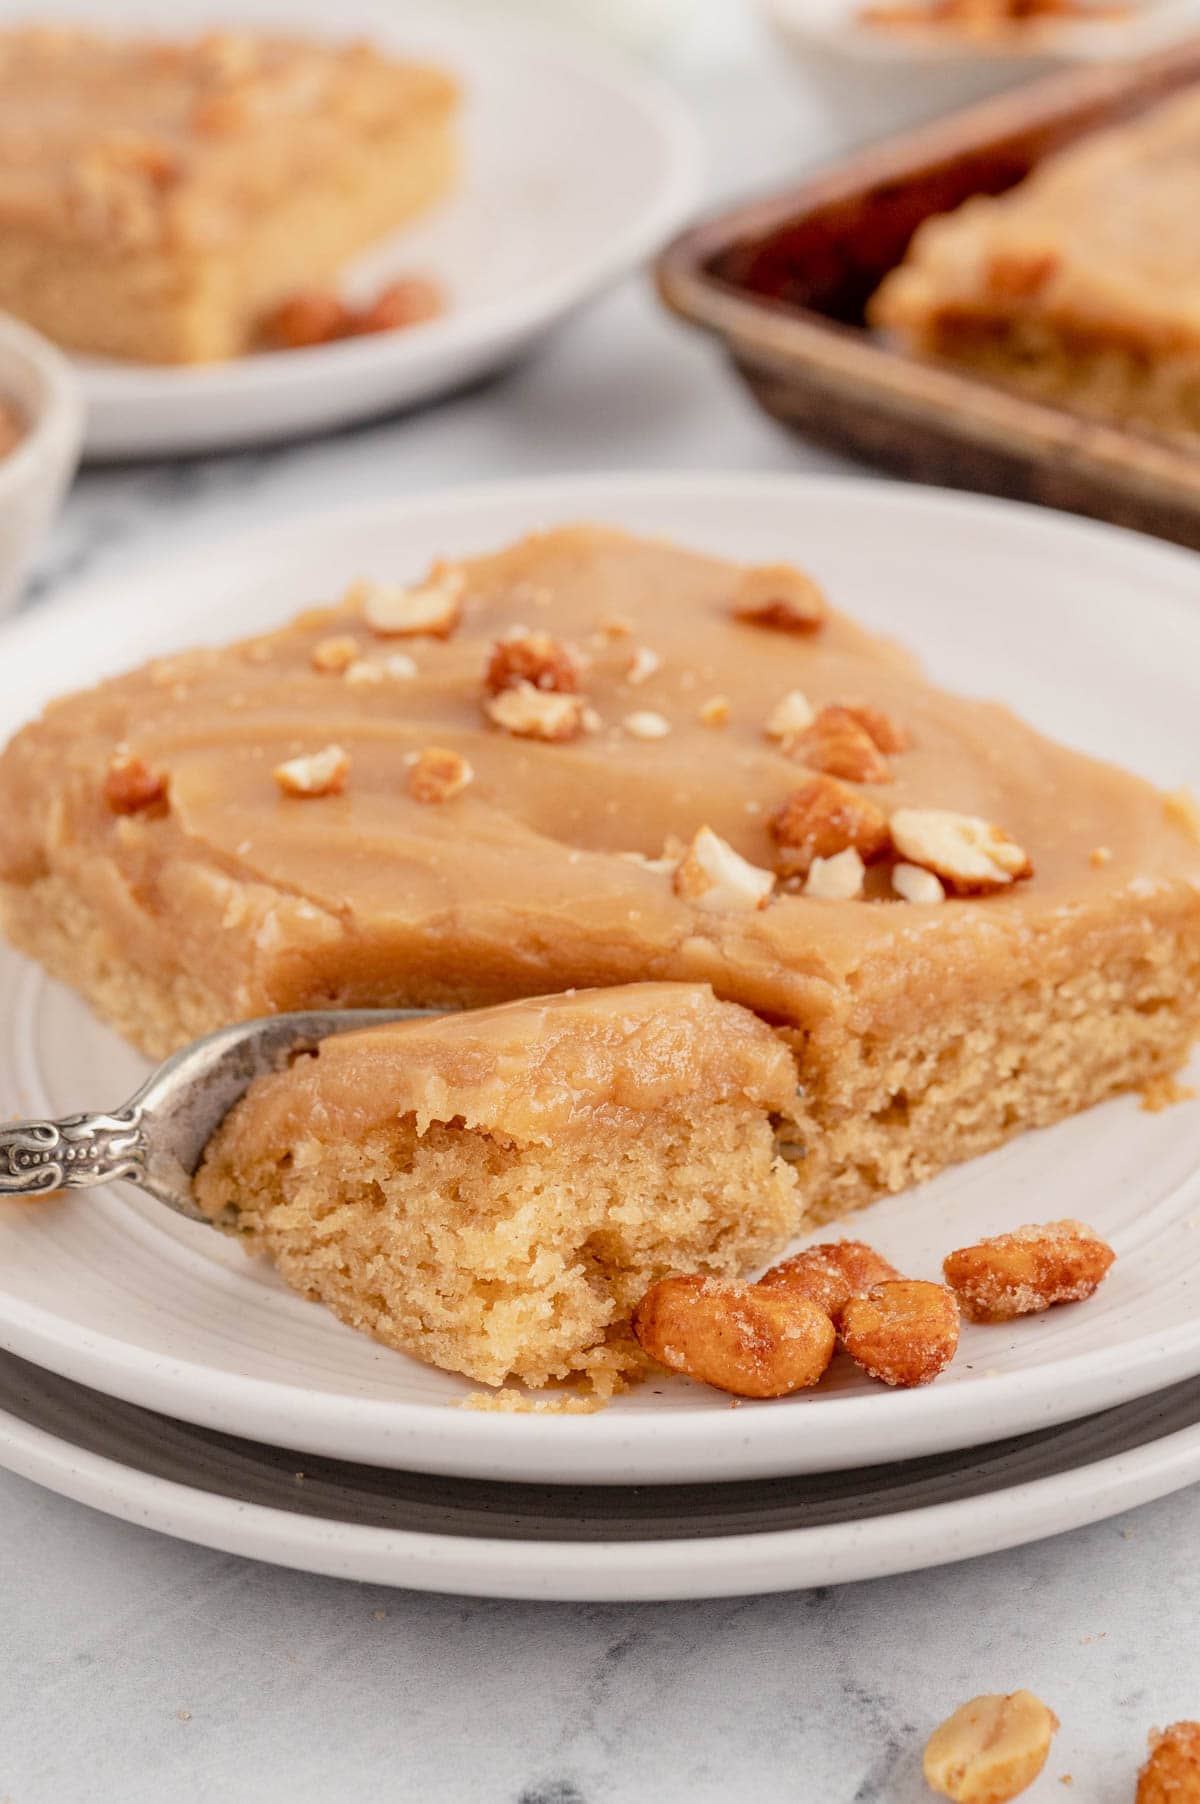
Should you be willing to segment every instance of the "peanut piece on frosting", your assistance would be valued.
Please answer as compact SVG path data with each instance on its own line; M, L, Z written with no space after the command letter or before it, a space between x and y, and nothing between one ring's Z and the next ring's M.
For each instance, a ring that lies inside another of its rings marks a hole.
M834 1328L827 1314L800 1293L764 1292L756 1286L695 1275L667 1278L652 1286L635 1309L632 1326L640 1345L657 1363L735 1395L756 1398L780 1397L816 1384L830 1363L835 1345Z
M930 905L945 901L945 889L941 881L934 873L919 866L899 861L894 867L891 873L892 888L898 896L907 902L918 905Z
M382 637L430 636L444 638L449 636L458 625L466 584L465 574L456 567L439 562L424 583L409 587L371 583L357 584L350 594L360 607L364 621L371 631Z
M379 686L388 680L410 680L418 675L418 667L414 659L406 653L394 652L380 659L357 659L347 667L343 674L343 680L353 687Z
M900 1278L901 1274L883 1256L861 1241L843 1240L814 1245L771 1268L758 1281L759 1288L804 1295L834 1318L852 1296L863 1295L876 1284Z
M164 773L153 770L143 759L120 745L111 757L106 770L103 787L105 801L114 814L129 815L157 808L166 800L167 779Z
M583 729L583 706L578 695L539 689L529 682L522 680L484 701L484 710L493 723L511 735L549 742L565 741L577 736Z
M821 709L809 727L792 739L787 746L788 755L812 769L853 783L883 783L891 780L890 766L869 731L845 708L829 706Z
M1200 802L1190 789L1183 787L1164 795L1163 801L1166 817L1185 832L1195 842L1200 844Z
M626 732L632 737L642 740L655 740L668 736L671 730L670 722L659 713L649 710L639 710L631 713L624 717L622 724Z
M359 658L359 642L350 635L336 635L321 639L314 645L310 660L313 670L324 673L343 673Z
M827 606L823 593L813 579L791 565L779 565L754 567L744 573L735 591L732 610L735 618L746 623L781 632L805 634L818 630L826 618Z
M407 774L407 788L412 798L423 803L441 803L457 797L474 779L474 771L469 762L454 750L430 745L422 749L410 762Z
M799 689L788 692L777 702L768 715L764 724L765 737L778 742L790 742L809 727L816 717L816 712L806 695Z
M697 712L697 718L701 724L711 728L723 727L728 723L731 712L729 698L723 695L715 695L706 699L700 706Z
M580 688L581 660L575 649L546 632L517 629L492 645L484 676L484 687L492 696L525 682L540 691L576 695Z
M802 892L807 897L822 900L852 900L862 895L865 872L863 860L855 848L850 847L828 858L817 856L812 861Z
M660 670L662 665L662 659L652 648L643 645L636 648L627 665L625 672L625 681L633 686L639 686Z
M871 1376L892 1387L909 1388L929 1383L950 1363L958 1344L959 1312L954 1293L945 1286L922 1281L890 1280L874 1285L865 1295L852 1297L837 1315L837 1326L847 1353Z
M817 857L828 859L849 848L855 849L866 863L884 855L891 845L887 818L877 804L834 777L817 774L792 793L771 818L768 828L779 850L779 868L784 876L804 876Z
M978 1696L959 1708L931 1735L924 1753L924 1774L931 1789L961 1804L1006 1804L1026 1789L1042 1770L1059 1723L1053 1711L1032 1693L1022 1689L1011 1694Z
M350 769L350 756L341 746L331 744L317 752L296 757L277 766L273 774L280 789L287 795L299 798L316 798L341 793L345 788Z
M706 825L699 829L674 874L673 887L677 895L706 911L750 912L765 907L776 882L774 873L755 866L745 859Z
M1085 1300L1095 1292L1116 1258L1110 1246L1082 1222L1066 1219L1039 1225L1028 1225L952 1252L944 1261L943 1271L968 1319L978 1322L1003 1322L1062 1303Z
M902 752L911 746L911 736L908 730L881 709L857 699L839 701L832 705L840 715L849 717L867 732L880 752L890 754Z
M979 817L938 809L899 809L892 815L890 825L893 844L904 860L934 872L953 894L986 894L1033 875L1033 867L1027 853L1002 829Z
M1152 1730L1149 1738L1150 1754L1138 1777L1135 1804L1200 1804L1200 1722L1178 1721L1164 1730Z

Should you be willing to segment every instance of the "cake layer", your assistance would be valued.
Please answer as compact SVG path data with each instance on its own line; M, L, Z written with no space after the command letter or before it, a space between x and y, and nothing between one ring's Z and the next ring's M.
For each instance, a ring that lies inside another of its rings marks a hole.
M232 1204L250 1249L269 1253L286 1281L391 1346L494 1385L513 1375L536 1385L585 1373L602 1392L639 1361L622 1328L647 1285L670 1273L700 1270L732 1275L768 1258L794 1231L799 1219L793 1172L777 1152L770 1116L790 1104L797 1083L794 1061L764 1023L697 986L648 984L512 1004L490 1011L389 1025L327 1040L317 1053L255 1083L218 1132L195 1184L198 1199L215 1217Z
M248 346L258 318L291 289L332 279L350 257L444 193L455 175L454 84L437 70L392 61L366 46L326 46L286 38L217 34L185 43L117 39L76 31L18 30L0 33L0 304L71 348L148 361L196 361L234 355Z
M421 591L365 587L268 637L166 659L51 706L0 758L0 871L9 933L150 1052L161 1052L225 1021L309 1005L475 1006L571 988L661 979L705 982L778 1025L801 1063L805 1101L795 1109L805 1200L817 1209L856 1202L1179 1065L1200 1022L1200 849L1185 810L1137 778L1051 743L998 706L948 695L923 681L906 654L827 611L799 572L755 570L597 528L566 528L439 572ZM972 895L916 829L949 810L1003 830L1009 867ZM840 798L823 832L875 818L864 874L856 851L825 864L781 828L818 776ZM803 632L763 623L762 595L809 609ZM547 740L516 730L527 710L574 736ZM847 701L892 750L846 725ZM850 746L859 776L829 779ZM728 881L704 875L714 842Z
M868 308L869 319L917 353L958 362L1043 399L1096 416L1175 433L1200 432L1200 218L1193 200L1200 167L1200 93L1189 91L1127 124L1093 134L1041 164L1029 177L999 197L976 196L952 213L929 219L918 229L904 261L884 282Z

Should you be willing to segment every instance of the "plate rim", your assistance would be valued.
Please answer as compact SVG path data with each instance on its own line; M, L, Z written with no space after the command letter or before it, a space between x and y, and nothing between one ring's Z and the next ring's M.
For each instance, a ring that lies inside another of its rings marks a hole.
M548 505L574 511L612 498L692 500L708 492L819 500L823 494L935 522L946 514L1020 524L1028 534L1090 543L1135 559L1144 580L1148 561L1194 579L1195 557L1185 549L1092 520L990 497L883 483L868 477L653 471L532 477L480 483L323 511L297 526L284 521L242 532L225 544L225 554L253 565L277 547L294 560L298 541L384 520L450 517L463 508L526 509ZM455 1409L443 1402L328 1395L318 1452L348 1458L347 1424L358 1444L365 1427L378 1434L381 1462L461 1476L517 1469L519 1459L532 1461L545 1482L598 1483L615 1471L643 1483L711 1477L712 1418L705 1413L655 1416L654 1439L675 1458L692 1457L661 1478L619 1468L645 1437L632 1416L606 1418L613 1427L597 1435L594 1417L493 1414ZM1200 1321L1117 1347L1074 1354L1039 1368L1035 1386L1022 1370L978 1380L987 1384L987 1426L979 1428L979 1383L949 1391L916 1391L888 1397L891 1422L919 1435L913 1453L947 1451L1081 1415L1150 1392L1200 1370ZM79 1333L63 1318L0 1295L0 1346L83 1383L181 1419L285 1445L304 1444L289 1412L304 1395L303 1387L165 1358L105 1336ZM19 656L86 613L93 635L100 610L117 618L178 562L178 543L169 560L146 556L129 574L84 577L67 597L0 628L0 649ZM789 1431L784 1411L770 1428L752 1428L764 1405L739 1411L737 1434L756 1451L737 1476L794 1473L794 1453L808 1431L799 1417ZM819 1470L837 1467L863 1430L861 1398L824 1401L821 1434L831 1450ZM1180 594L1163 590L1149 599L1200 637L1200 612ZM545 1476L557 1456L572 1468L560 1478ZM181 1400L176 1387L191 1383L198 1400ZM16 727L14 719L0 718L0 732ZM1079 1381L1067 1403L1068 1376Z
M1156 1438L1134 1449L978 1495L833 1524L694 1538L612 1541L496 1539L349 1523L228 1496L137 1469L0 1410L0 1466L44 1488L120 1520L188 1542L293 1570L444 1594L555 1602L655 1602L775 1593L894 1576L1001 1552L1104 1520L1200 1481L1200 1422Z

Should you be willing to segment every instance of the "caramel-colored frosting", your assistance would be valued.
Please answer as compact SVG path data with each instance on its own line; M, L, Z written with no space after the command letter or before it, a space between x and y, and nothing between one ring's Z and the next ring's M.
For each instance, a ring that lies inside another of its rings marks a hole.
M831 1019L862 1033L1022 983L1035 965L1043 980L1145 942L1147 924L1200 922L1200 847L1148 783L1048 741L999 705L948 695L923 681L909 656L834 612L813 632L782 632L734 618L741 566L601 528L559 529L453 568L462 616L446 637L378 638L367 625L360 596L230 649L185 652L54 704L0 758L0 877L13 884L61 875L101 919L113 953L167 984L182 972L211 993L228 1019L309 1004L480 1004L567 988L655 979L710 982L718 994L810 1030ZM885 759L890 779L855 786L884 809L952 809L985 818L1019 841L1035 873L999 892L924 906L895 898L887 860L868 866L865 899L819 900L778 887L763 907L712 909L675 892L672 871L681 847L705 824L756 867L776 867L768 820L809 773L764 726L781 697L797 689L818 707L851 698L883 711L910 743ZM590 729L558 742L516 736L487 717L484 678L497 640L514 627L539 628L576 648ZM300 797L282 792L275 767L333 745L350 758L341 792ZM422 801L410 790L408 761L431 745L459 755L471 778L446 801ZM147 805L116 813L104 786L116 750L151 775ZM648 712L667 729L648 738L622 724ZM705 725L716 697L727 699L725 724ZM363 681L363 663L400 673Z
M391 131L404 117L449 106L455 85L437 70L391 61L365 45L326 45L290 38L218 31L186 42L119 38L65 27L0 30L0 225L34 225L46 233L110 246L158 241L203 247L227 240L245 219L301 185L310 171L326 169L346 143Z
M1200 348L1200 212L1195 199L1200 157L1200 94L1192 89L1131 122L1090 135L1039 165L1031 175L1001 196L976 196L951 213L931 217L918 228L904 262L887 277L868 309L873 321L922 345L934 339L940 326L977 317L1044 319L1084 349L1144 347L1173 358Z
M432 1122L461 1122L466 1128L508 1135L520 1143L561 1143L577 1125L592 1134L599 1123L636 1132L638 1114L685 1104L698 1109L743 1098L765 1110L783 1111L794 1098L797 1075L793 1058L773 1031L745 1009L716 1001L707 986L651 983L558 995L460 1014L388 1024L327 1039L317 1052L259 1080L221 1129L219 1162L235 1171L282 1156L306 1142L358 1141L375 1128L411 1114L420 1133Z

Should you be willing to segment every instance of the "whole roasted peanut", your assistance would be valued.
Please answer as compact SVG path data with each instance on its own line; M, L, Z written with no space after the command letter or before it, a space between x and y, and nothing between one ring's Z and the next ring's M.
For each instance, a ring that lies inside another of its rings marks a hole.
M764 1292L756 1286L694 1275L664 1279L650 1288L633 1313L633 1330L642 1348L662 1365L735 1395L752 1398L777 1398L816 1384L830 1363L835 1345L834 1327L827 1314L804 1295Z
M758 1282L758 1287L772 1292L805 1296L833 1318L853 1296L865 1294L877 1283L900 1279L901 1275L886 1259L867 1244L855 1239L814 1245L771 1268Z
M1200 1722L1180 1721L1161 1731L1152 1731L1150 1737L1150 1756L1139 1774L1135 1804L1200 1804Z
M353 335L364 335L403 328L435 318L445 310L445 297L436 284L425 278L409 277L394 281L383 287L371 302L350 314L346 330Z
M332 342L344 336L350 328L350 313L342 301L331 291L311 290L296 293L284 299L260 321L260 333L266 344L279 349L307 348Z
M1006 1804L1026 1789L1042 1770L1059 1723L1054 1713L1033 1694L1023 1689L1009 1695L982 1695L961 1706L932 1735L924 1752L924 1774L931 1789L961 1804Z
M851 1297L838 1313L837 1327L847 1353L871 1376L890 1386L909 1389L932 1381L949 1365L958 1345L959 1309L952 1290L934 1283L900 1279L877 1283L865 1295Z
M1055 1304L1086 1299L1094 1293L1116 1258L1112 1250L1092 1229L1072 1219L1040 1225L1030 1224L950 1253L942 1268L967 1317L974 1322L995 1323L1043 1310Z

